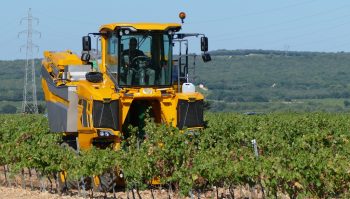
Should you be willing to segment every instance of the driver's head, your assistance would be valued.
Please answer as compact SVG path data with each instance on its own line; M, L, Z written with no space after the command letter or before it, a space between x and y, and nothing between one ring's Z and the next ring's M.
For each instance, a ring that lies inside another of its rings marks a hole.
M137 47L137 42L136 38L132 37L131 39L130 37L129 44L129 49L131 50L135 50Z

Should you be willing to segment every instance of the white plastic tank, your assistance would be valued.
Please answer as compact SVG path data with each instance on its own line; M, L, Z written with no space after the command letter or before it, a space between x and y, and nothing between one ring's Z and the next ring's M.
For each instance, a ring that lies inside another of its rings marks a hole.
M191 83L183 83L182 88L182 93L194 93L195 91L195 85Z

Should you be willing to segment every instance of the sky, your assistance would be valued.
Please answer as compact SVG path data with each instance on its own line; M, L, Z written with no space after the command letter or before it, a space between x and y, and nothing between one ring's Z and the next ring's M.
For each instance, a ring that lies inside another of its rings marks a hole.
M5 0L0 8L0 60L25 59L26 34L18 34L27 28L26 20L20 20L27 15L30 7L33 17L39 18L39 23L33 23L33 28L42 34L33 34L32 40L39 48L33 51L34 57L43 57L43 51L47 50L54 51L70 50L81 53L81 37L91 32L98 32L100 25L115 22L173 22L180 23L177 13L184 11L187 16L181 32L204 33L209 39L209 50L226 49L230 50L239 49L256 49L300 51L312 51L329 52L350 51L350 0L215 0L175 0L171 1L165 0L129 0L125 1L111 0L59 0L55 1L49 0ZM199 41L191 41L191 51L199 52Z

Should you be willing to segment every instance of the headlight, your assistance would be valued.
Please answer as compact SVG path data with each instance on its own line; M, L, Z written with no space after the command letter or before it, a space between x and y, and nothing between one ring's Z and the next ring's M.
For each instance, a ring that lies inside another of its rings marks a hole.
M113 131L107 130L99 130L98 135L102 137L106 137L114 135L112 132Z

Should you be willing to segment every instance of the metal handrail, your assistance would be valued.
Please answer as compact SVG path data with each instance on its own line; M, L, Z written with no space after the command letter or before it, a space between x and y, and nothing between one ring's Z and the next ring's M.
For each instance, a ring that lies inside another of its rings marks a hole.
M118 80L113 76L111 71L110 71L108 67L104 67L106 68L106 71L108 75L111 79L116 87L116 91L119 91L120 89L118 85ZM116 74L119 75L119 73Z
M177 69L178 77L177 75L178 88L178 92L180 92L180 81L181 79L185 79L187 84L189 79L188 70L188 64L189 66L188 61L185 65L186 69L187 67L187 71L185 75L186 76L180 76L180 70L181 64L180 59L184 57L186 58L191 57L195 58L194 59L193 65L195 68L195 62L197 55L195 54L188 54L184 55L179 55L177 59L178 64L179 62Z

